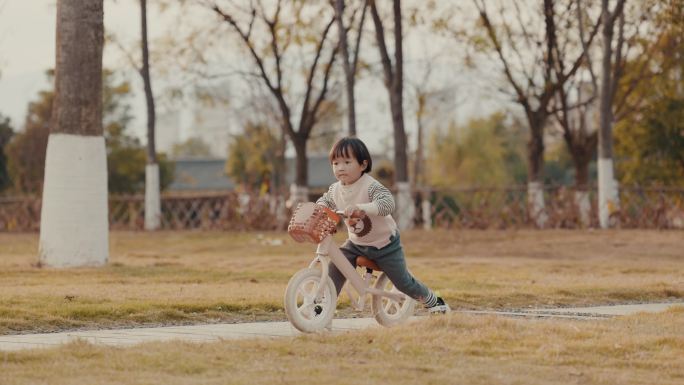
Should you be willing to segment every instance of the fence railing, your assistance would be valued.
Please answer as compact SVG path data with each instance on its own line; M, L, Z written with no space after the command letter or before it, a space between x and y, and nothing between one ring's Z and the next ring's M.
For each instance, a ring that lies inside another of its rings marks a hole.
M479 188L440 190L429 189L412 192L414 206L409 210L398 207L395 215L400 216L408 211L414 216L413 225L421 227L468 228L479 229L497 229L535 227L535 222L529 213L526 187L509 187L505 188ZM162 197L161 228L171 230L267 230L284 229L288 223L290 212L285 206L285 197L242 194L231 192L185 195L166 195ZM684 189L622 187L620 191L620 209L614 213L614 219L622 228L651 228L655 229L684 228ZM588 211L583 218L574 189L550 186L545 188L545 228L567 228L598 227L597 194L595 190L588 191ZM38 231L40 226L40 198L33 196L20 197L0 197L0 231ZM130 196L111 196L109 202L110 229L118 230L142 230L144 225L144 197L140 195ZM316 194L311 194L310 199L315 200Z
M279 215L279 207L283 206L283 200L275 197L241 194L233 192L215 194L168 196L163 197L161 201L161 225L162 229L181 230L189 229L216 230L271 230L279 228L286 219L284 212ZM120 196L110 198L110 228L115 229L140 230L144 225L144 196Z
M416 225L422 226L429 217L432 226L445 227L486 229L498 229L528 227L536 227L536 221L530 214L527 198L527 188L523 186L503 188L480 188L441 190L431 190L416 193L416 201L426 201L430 204L417 204L416 208L419 212L414 216ZM653 188L623 187L620 191L620 207L613 215L613 220L620 228L684 228L684 189L670 188ZM548 186L544 188L546 228L571 228L598 227L598 195L596 189L586 190L587 198L586 214L582 212L576 190L562 186ZM430 217L423 213L427 207L430 211Z
M0 231L38 231L40 226L41 199L31 196L23 196L21 197L0 197Z

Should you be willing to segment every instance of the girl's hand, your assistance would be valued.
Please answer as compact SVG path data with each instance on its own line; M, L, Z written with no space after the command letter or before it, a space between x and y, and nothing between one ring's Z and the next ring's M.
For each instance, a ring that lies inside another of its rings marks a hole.
M347 218L351 218L360 219L365 217L366 215L365 211L359 209L356 205L351 205L353 206L348 206L344 211L344 213Z

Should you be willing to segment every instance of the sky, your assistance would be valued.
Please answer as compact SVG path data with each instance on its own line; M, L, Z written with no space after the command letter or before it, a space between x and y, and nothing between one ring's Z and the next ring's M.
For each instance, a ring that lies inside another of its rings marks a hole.
M56 0L0 0L0 113L10 117L15 126L20 125L24 119L28 103L35 98L38 91L52 87L46 82L45 71L54 67L55 59L55 31L56 9ZM117 34L129 37L139 33L139 9L135 0L106 0L105 5L105 31L116 31ZM109 50L104 50L104 65L120 65L121 60Z
M48 7L49 2L37 0L23 1L0 0L0 113L10 117L15 126L23 119L28 101L35 95L37 91L45 87L45 77L35 76L54 66L54 35L55 13L54 6Z
M15 129L20 129L24 120L28 103L36 97L38 91L51 88L44 75L46 70L54 67L55 57L55 0L0 0L0 113L11 118ZM362 79L357 86L357 120L361 138L365 140L372 152L386 151L391 133L391 119L387 102L387 94L380 79ZM452 108L459 111L452 113L462 122L469 118L484 115L501 106L501 100L494 95L479 94L475 82L469 79L470 74L453 72L461 58L456 54L442 62L435 71L431 83L437 88L445 86L458 88L452 101L448 102L447 109ZM138 37L140 28L138 0L105 0L104 20L106 33L115 35L121 41L130 45ZM418 82L423 70L420 63L443 49L433 37L415 34L405 42L405 54L406 66L405 81L407 85ZM145 119L144 99L138 77L131 75L135 95L131 100L134 119L131 124L131 131L144 141ZM173 29L173 21L161 15L156 7L150 6L148 12L150 41ZM107 47L104 52L103 65L109 68L124 68L128 65L115 48ZM409 133L415 132L410 99L405 104L405 124ZM193 132L185 118L181 124L182 139L192 136Z

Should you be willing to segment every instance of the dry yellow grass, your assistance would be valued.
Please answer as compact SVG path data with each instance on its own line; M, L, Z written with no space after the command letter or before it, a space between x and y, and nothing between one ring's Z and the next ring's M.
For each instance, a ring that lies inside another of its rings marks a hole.
M283 233L162 232L142 233L115 232L111 234L111 257L109 265L103 268L58 270L36 267L38 234L0 234L0 334L154 324L217 322L269 319L283 319L282 296L289 277L311 261L314 248L312 244L296 244ZM497 309L533 306L559 306L684 299L684 233L673 231L441 231L415 231L401 234L411 271L431 287L440 291L454 308Z
M181 343L152 343L124 349L76 343L56 349L0 354L0 382L4 385L40 384L69 385L112 384L309 384L464 384L479 385L502 384L641 384L676 385L684 383L684 307L663 313L595 321L509 319L500 317L451 314L392 329L375 329L339 335L327 334L269 340L248 340L201 344Z

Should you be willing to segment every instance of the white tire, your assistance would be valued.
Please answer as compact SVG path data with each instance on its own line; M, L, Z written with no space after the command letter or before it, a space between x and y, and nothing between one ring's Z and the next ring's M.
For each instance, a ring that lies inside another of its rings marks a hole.
M378 295L373 295L371 306L372 312L377 322L383 326L388 327L403 323L414 314L416 301L402 293L395 287L384 272L378 278L375 285L376 289L398 293L403 295L403 300L397 301L389 297Z
M308 268L299 271L291 278L287 286L284 298L284 306L287 317L294 327L304 333L314 333L322 330L328 326L331 322L336 308L337 294L334 284L329 277L325 277L324 288L320 298L314 298L321 283L321 271L313 268Z

